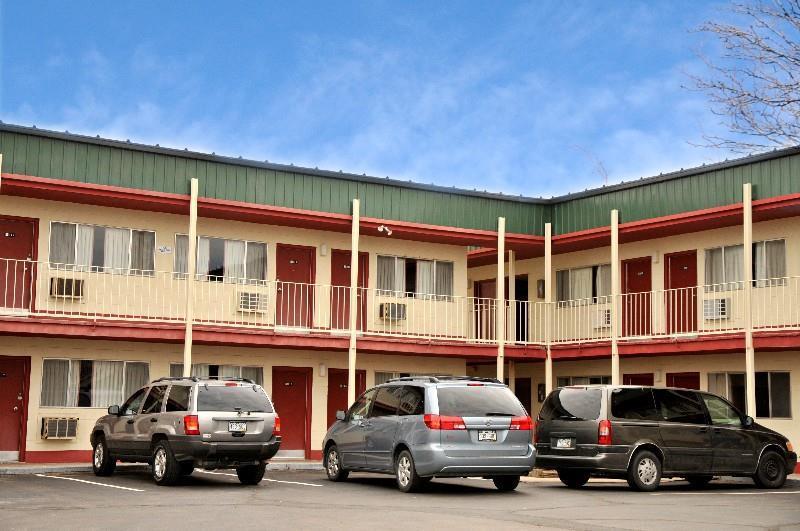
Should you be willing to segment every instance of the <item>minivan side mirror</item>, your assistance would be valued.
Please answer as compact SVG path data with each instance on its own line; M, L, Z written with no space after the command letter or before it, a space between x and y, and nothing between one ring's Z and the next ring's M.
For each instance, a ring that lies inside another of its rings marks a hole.
M346 416L346 415L345 411L341 410L338 410L336 413L336 419L341 421L345 420Z
M113 405L108 407L108 414L110 415L114 415L119 416L120 412L120 407L117 405Z
M750 416L746 416L743 423L744 427L751 427L754 423L754 419Z

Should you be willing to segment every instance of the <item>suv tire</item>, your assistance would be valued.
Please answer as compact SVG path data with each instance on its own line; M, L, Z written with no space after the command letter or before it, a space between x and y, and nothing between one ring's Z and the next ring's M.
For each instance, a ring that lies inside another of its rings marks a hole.
M96 476L110 476L114 471L116 467L116 460L111 454L108 449L104 435L98 435L93 448L93 456L92 463L93 471Z
M684 479L693 487L697 489L705 488L710 482L714 477L711 475L694 475L692 476L688 476Z
M558 475L561 482L569 488L576 489L584 486L588 481L590 477L590 473L585 471L573 470L558 470Z
M660 459L652 452L647 450L643 450L635 453L630 463L627 476L628 483L632 489L643 491L653 491L657 489L660 483L662 471L662 467Z
M160 440L154 446L151 461L151 470L152 476L156 484L162 486L174 485L179 479L181 470L180 463L176 460L168 442L165 440Z
M754 483L760 488L767 488L774 489L781 488L785 483L787 475L786 462L781 454L773 450L769 450L764 452L759 462L755 473L753 476Z
M266 461L262 461L256 465L249 465L241 466L236 469L237 475L241 483L245 485L256 485L260 483L264 476L266 468Z
M403 492L407 493L416 491L420 489L424 483L416 471L413 458L411 454L408 450L403 450L398 456L395 462L395 475L398 488Z
M180 476L189 476L193 473L194 469L194 462L190 461L179 462L180 470Z
M338 482L346 480L349 474L349 471L343 469L342 464L341 455L338 451L338 447L333 443L326 451L324 461L324 465L328 479L331 481Z
M497 476L492 478L496 488L502 492L507 492L512 491L516 489L520 482L520 476Z

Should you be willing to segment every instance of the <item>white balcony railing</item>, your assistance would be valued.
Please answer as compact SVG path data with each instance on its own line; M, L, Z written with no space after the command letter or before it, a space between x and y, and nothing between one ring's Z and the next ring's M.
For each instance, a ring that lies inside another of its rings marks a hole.
M193 282L194 323L202 325L275 330L288 333L347 334L350 321L350 288L342 286L199 276L192 280L173 272L117 270L32 261L0 259L0 315L32 316L176 323L184 323L187 283ZM546 344L549 319L550 343L557 344L607 341L611 338L612 308L616 305L621 342L662 337L685 337L744 331L746 324L746 295L742 283L664 290L620 295L616 302L609 296L551 303L520 301L505 302L506 340L509 344ZM356 324L362 335L487 343L496 342L497 308L496 299L389 292L368 288L356 289ZM800 329L800 276L754 282L751 305L752 326L755 331Z

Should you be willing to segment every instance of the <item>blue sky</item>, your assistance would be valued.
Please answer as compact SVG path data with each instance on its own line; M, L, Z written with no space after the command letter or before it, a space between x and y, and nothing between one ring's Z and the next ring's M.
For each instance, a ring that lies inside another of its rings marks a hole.
M709 17L719 17L720 4L693 1L633 2L294 2L288 7L269 2L28 2L1 2L0 117L2 121L256 159L507 193L544 197L601 185L618 182L724 159L729 153L695 146L703 134L723 131L702 95L684 89L686 74L702 67L692 50L709 45L706 37L690 31Z

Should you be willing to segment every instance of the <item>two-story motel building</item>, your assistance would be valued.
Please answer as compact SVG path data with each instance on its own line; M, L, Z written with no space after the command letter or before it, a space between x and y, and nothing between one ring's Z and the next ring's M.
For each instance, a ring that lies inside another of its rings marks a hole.
M322 437L336 413L363 389L400 374L475 374L505 377L532 415L552 388L568 384L612 382L704 388L726 396L760 422L800 442L800 292L800 148L793 148L549 199L508 196L232 158L0 124L0 459L34 462L89 460L89 429L108 407L154 377L185 374L253 378L269 391L282 418L285 455L319 459Z

